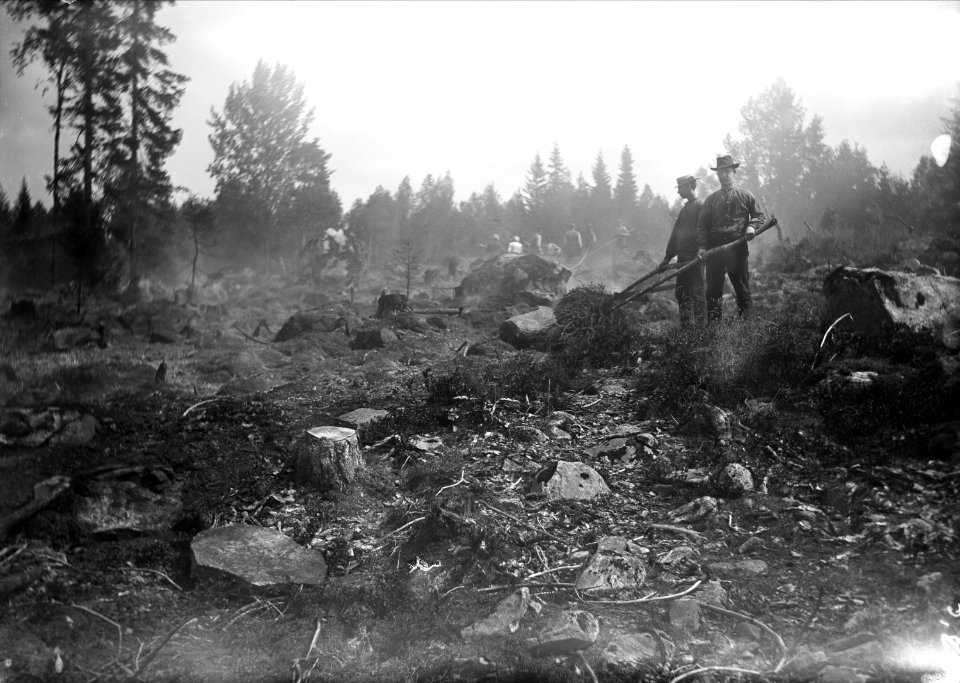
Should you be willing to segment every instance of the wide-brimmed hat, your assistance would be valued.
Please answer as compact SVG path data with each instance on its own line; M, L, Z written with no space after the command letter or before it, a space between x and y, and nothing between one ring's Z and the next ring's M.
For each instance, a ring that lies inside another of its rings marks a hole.
M677 182L676 187L679 188L686 184L697 183L695 182L699 179L690 175L684 175L677 178Z
M731 155L722 155L717 157L716 166L710 169L716 171L722 168L731 168L735 169L740 166L740 162L734 162Z

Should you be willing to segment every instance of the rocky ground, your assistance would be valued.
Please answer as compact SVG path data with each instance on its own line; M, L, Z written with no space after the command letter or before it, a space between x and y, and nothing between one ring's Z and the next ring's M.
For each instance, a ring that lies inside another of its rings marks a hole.
M638 680L950 680L960 672L957 553L960 477L956 422L928 419L952 393L952 351L937 352L938 377L924 375L932 361L917 355L855 356L821 342L822 328L791 336L810 371L778 369L776 354L762 357L764 381L695 384L682 396L665 368L684 373L669 294L639 305L645 343L631 360L541 387L552 366L543 352L513 349L497 333L504 318L532 309L542 292L506 301L448 300L461 278L437 281L411 302L414 310L374 319L379 287L351 292L247 272L206 284L203 303L184 305L162 291L88 302L82 317L42 293L17 293L3 321L0 411L0 681L65 680ZM798 302L816 302L825 272L759 274L758 320L772 320ZM356 431L358 461L337 486L308 466L316 456L308 430L326 426ZM723 326L734 356L745 354L744 332L732 320ZM590 271L577 271L568 288L589 281ZM710 353L694 343L693 359Z

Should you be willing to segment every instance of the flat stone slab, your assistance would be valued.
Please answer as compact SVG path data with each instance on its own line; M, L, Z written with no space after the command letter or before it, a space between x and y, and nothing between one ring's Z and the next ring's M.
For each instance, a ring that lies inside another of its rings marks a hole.
M529 647L532 654L542 656L565 655L581 651L590 647L596 641L599 634L599 623L596 617L588 612L581 610L577 611L563 611L550 621L546 626L536 637Z
M365 408L360 408L338 416L340 419L356 427L362 427L379 421L389 416L389 412L385 410Z
M646 633L621 633L612 636L599 655L600 661L609 667L618 668L633 668L644 664L651 663L659 658L657 642L653 635Z
M234 525L208 529L197 535L190 544L196 566L221 571L243 580L255 586L267 586L289 584L319 585L325 581L327 568L320 552L301 547L281 532L261 527Z

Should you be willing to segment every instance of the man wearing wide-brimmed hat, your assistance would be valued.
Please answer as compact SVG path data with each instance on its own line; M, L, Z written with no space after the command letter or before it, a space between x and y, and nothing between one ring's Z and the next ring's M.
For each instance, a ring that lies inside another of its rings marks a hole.
M676 256L680 264L697 258L697 229L702 203L695 195L697 179L689 174L677 178L677 192L686 201L677 218L668 242L664 258L660 265L664 267ZM702 323L705 317L705 307L703 269L700 265L677 275L675 293L679 306L681 324Z
M740 163L734 161L730 155L719 155L715 167L711 167L717 174L721 188L707 197L703 203L698 221L697 236L698 257L702 258L706 250L732 242L742 237L751 240L757 228L763 224L765 218L757 199L751 192L734 187L734 175ZM751 307L748 264L749 246L744 242L712 257L706 262L705 271L707 316L710 321L719 320L722 315L722 298L725 276L729 278L735 292L739 314L742 318Z

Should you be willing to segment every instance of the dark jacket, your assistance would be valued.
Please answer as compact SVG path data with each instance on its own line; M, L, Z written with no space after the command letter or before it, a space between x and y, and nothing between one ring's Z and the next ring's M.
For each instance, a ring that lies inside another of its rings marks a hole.
M697 251L697 235L698 221L703 202L698 197L688 201L681 209L674 226L666 248L665 259L669 260L676 256L683 260L693 258Z
M734 188L728 192L721 189L708 196L704 201L699 216L697 232L697 247L707 249L726 244L744 236L748 225L758 228L764 223L765 217L755 196L745 190Z

